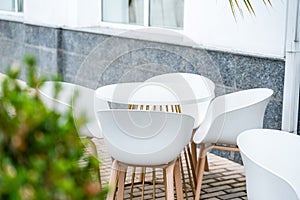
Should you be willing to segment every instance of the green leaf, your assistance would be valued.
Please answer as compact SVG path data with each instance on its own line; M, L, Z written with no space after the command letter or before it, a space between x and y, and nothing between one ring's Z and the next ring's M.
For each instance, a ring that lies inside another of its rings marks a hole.
M230 5L231 11L235 19L236 19L236 14L235 10L236 8L238 9L240 14L243 16L243 10L242 10L240 5L238 1L240 0L228 0ZM255 11L250 0L243 0L243 3L246 7L247 11L251 14L255 15ZM262 0L262 2L266 5L268 5L272 6L271 1L272 0Z

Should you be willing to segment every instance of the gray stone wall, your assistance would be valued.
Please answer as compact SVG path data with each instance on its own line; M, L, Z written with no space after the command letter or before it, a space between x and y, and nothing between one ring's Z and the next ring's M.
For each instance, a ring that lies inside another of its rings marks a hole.
M214 81L217 85L217 95L235 91L258 87L266 87L274 90L274 94L267 108L264 123L264 128L281 129L281 119L284 77L284 61L278 60L254 57L222 52L205 50L198 48L134 39L118 36L99 34L56 28L43 27L8 21L0 20L0 72L5 72L6 67L16 61L20 61L24 54L32 54L36 56L39 65L38 72L45 75L61 74L64 80L70 82L74 82L94 89L102 85L120 82L133 81L142 81L155 75L170 72L187 72L200 74L206 76ZM240 161L239 155L228 152L214 152L223 155L233 160Z

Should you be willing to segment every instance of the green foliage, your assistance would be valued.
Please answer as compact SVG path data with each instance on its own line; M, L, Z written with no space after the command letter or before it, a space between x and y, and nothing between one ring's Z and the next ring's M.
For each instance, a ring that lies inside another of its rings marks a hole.
M62 115L52 110L47 109L41 100L37 88L43 84L42 78L37 78L35 66L37 61L32 57L25 57L25 61L28 70L27 77L27 83L29 87L22 87L16 79L19 77L19 69L9 69L7 72L8 77L3 81L0 90L0 195L0 199L31 199L103 199L107 191L100 191L98 182L94 180L93 173L99 163L98 159L86 154L84 145L78 136L71 109Z
M243 16L243 12L239 3L239 0L228 0L231 8L232 14L233 14L235 18L236 16L236 11L235 13L236 7L242 16ZM245 6L247 10L250 14L254 14L255 16L255 11L250 0L242 0L242 1ZM268 5L266 4L272 5L271 2L271 0L262 0L265 5Z

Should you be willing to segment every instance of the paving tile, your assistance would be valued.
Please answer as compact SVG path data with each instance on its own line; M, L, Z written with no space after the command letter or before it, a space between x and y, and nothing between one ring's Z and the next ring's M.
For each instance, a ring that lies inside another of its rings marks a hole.
M219 192L214 192L205 194L201 196L201 199L205 199L214 197L219 196L226 194L224 191L217 191Z
M244 168L239 169L226 171L224 168L224 172L222 174L226 176L226 175L239 174L244 174Z
M227 193L231 193L242 192L240 191L246 192L246 187L244 186L242 187L237 187L223 190Z
M237 180L243 182L241 181L246 181L246 178L244 177L240 177L242 178L238 178Z
M227 185L220 185L222 186L213 187L205 188L207 189L202 188L205 192L209 193L223 190L228 191L225 189L231 189L231 186Z
M220 181L213 183L211 183L212 186L216 186L230 184L237 182L237 181L232 179L230 180Z
M243 177L242 174L232 174L230 175L226 176L222 176L220 177L224 180L234 179Z
M203 185L215 182L218 180L215 179L206 179L202 181L202 183Z
M246 193L244 192L239 192L237 193L232 193L225 195L223 195L219 196L220 199L225 200L234 198L238 197L242 197L246 195Z
M204 175L203 180L211 179L218 178L222 177L222 174L218 173L218 174L213 173L209 173L205 172Z
M233 184L230 185L233 187L235 187L246 186L246 182L242 181L244 182L240 182Z

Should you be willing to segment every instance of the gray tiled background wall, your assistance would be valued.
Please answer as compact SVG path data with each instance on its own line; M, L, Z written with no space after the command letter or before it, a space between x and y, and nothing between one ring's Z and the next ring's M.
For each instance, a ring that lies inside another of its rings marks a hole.
M50 28L0 20L0 72L5 72L6 67L17 61L20 62L24 54L34 54L38 60L39 73L48 75L57 74L61 74L65 81L77 83L92 88L96 88L102 85L120 82L133 81L141 81L158 74L170 72L188 72L200 74L206 76L214 81L217 85L217 91L218 95L225 93L257 87L267 87L274 90L274 95L267 108L264 125L267 128L281 129L281 118L283 91L284 73L284 61L239 55L215 51L206 51L201 49L126 38L107 35L68 30L60 28ZM226 152L216 152L237 161L241 160L239 155ZM24 72L22 76L24 79Z

